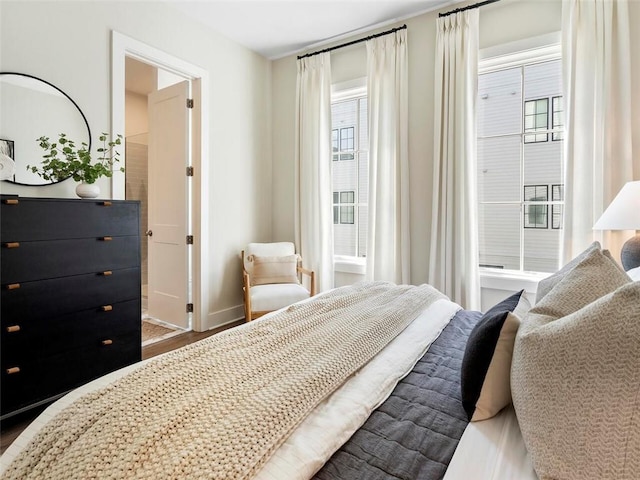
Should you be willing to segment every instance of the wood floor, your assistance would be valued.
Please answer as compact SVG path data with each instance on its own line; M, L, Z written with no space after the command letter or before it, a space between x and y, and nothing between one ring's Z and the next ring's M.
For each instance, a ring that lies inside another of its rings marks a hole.
M142 348L142 360L170 351L206 338L219 332L238 325L245 322L242 320L222 327L204 332L187 332L156 343L151 344ZM45 405L14 416L2 421L0 428L0 453L3 453L20 434L48 405Z

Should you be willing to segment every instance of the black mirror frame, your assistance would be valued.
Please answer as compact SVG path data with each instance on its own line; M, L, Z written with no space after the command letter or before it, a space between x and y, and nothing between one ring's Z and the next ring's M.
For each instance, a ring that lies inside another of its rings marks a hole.
M91 151L91 131L87 120L83 112L77 104L72 98L59 88L51 83L38 77L28 74L17 72L8 72L0 71L0 76L5 75L16 75L26 77L45 83L59 92L63 95L73 104L80 114L86 126L88 135L88 150ZM18 182L11 180L2 180L17 185L36 187L42 187L56 184L64 181L72 177L67 177L67 178L53 182L41 184L31 184Z

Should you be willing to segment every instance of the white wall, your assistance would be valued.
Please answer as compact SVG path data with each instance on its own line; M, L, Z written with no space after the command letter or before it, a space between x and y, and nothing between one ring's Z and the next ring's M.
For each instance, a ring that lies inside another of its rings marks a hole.
M271 68L268 60L211 31L163 2L73 1L40 2L2 1L0 5L0 70L28 73L49 81L70 95L85 113L92 132L108 131L110 123L110 50L112 29L208 70L210 76L209 109L211 115L210 130L206 133L210 138L209 178L204 182L210 190L210 204L201 207L210 220L210 264L202 266L210 284L208 316L205 321L210 326L243 315L239 251L250 241L269 240L271 236L271 145L270 114ZM72 180L55 186L20 188L3 183L2 191L28 196L75 197ZM103 193L110 191L109 179L100 182Z
M427 279L430 237L431 197L433 158L433 104L436 25L437 12L430 12L405 21L408 27L409 109L409 146L411 214L410 218L412 271L411 280L414 284L424 283ZM281 240L294 238L294 178L294 134L295 112L296 56L290 56L273 62L273 187L273 229L275 238ZM561 30L561 0L504 0L480 8L480 47L485 48ZM343 82L366 75L366 50L363 43L331 52L333 82ZM632 85L637 85L640 80L640 8L640 2L630 2L632 37ZM633 100L635 159L637 168L636 178L640 178L640 89L634 89ZM354 279L353 275L339 275L336 280L337 284ZM390 25L378 30L386 30L398 25Z

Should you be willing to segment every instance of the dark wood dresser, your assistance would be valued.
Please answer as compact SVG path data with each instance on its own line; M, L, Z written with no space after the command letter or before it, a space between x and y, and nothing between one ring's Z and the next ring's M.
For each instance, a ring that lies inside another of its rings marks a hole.
M117 201L31 198L2 195L0 209L1 358L0 413L3 418L57 398L66 392L95 378L141 359L141 324L139 202Z

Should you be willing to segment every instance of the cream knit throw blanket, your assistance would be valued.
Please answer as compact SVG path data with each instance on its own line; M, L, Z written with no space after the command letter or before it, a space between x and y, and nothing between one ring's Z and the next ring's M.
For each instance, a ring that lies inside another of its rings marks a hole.
M320 401L330 394L396 336L427 306L445 296L429 286L400 286L376 282L337 289L310 302L294 306L272 318L231 329L160 357L104 388L82 397L57 415L40 431L6 471L5 478L72 479L243 479L252 477L290 433Z

